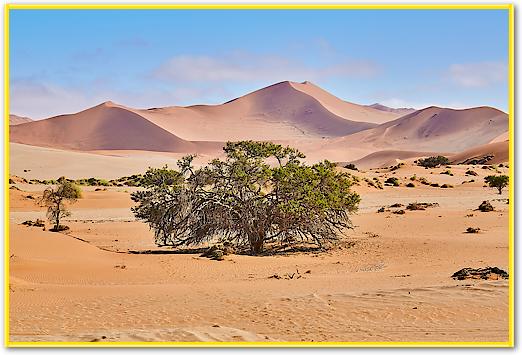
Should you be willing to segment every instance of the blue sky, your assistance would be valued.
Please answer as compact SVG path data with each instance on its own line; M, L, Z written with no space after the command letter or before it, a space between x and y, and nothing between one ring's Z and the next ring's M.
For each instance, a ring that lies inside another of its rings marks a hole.
M153 107L202 103L220 103L279 81L311 81L344 100L364 104L378 102L392 106L424 107L434 105L460 108L487 105L507 111L508 16L507 10L323 10L263 11L225 10L10 10L10 99L11 113L37 118L78 111L108 100L134 107Z

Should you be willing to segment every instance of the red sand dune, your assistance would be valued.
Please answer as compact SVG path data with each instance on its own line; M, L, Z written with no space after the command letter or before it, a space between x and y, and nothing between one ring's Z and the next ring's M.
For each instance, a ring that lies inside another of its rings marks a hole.
M502 141L500 142L492 143L479 146L470 149L454 155L449 157L452 163L464 163L470 160L475 159L479 159L489 155L493 155L492 159L488 161L488 164L493 164L504 163L509 161L509 141Z
M25 123L31 122L33 121L32 119L28 117L24 117L12 114L10 114L9 117L9 125L17 125Z
M490 107L481 107L459 110L432 106L409 114L393 121L387 122L374 128L338 139L332 140L332 146L341 149L366 146L371 152L392 149L398 150L459 152L476 146L488 143L494 138L507 131L508 127L508 114Z
M409 151L389 150L385 150L372 153L360 159L351 162L359 168L379 168L391 166L397 164L401 160L424 157L441 155L445 155L447 154L436 152L427 152Z
M75 114L59 116L18 126L11 127L10 134L10 142L65 149L89 151L94 150L125 150L172 151L176 152L197 150L195 143L186 141L155 125L143 117L123 107L109 102L102 104Z
M199 105L187 107L170 107L135 111L161 127L187 140L221 141L250 139L259 140L279 140L333 137L339 137L374 127L379 123L396 118L398 114L392 114L343 101L308 82L300 84L286 81L269 86L220 105Z
M62 149L89 151L133 150L184 153L207 153L215 155L226 140L269 140L298 147L313 160L353 161L375 152L391 150L413 152L450 152L455 153L502 138L508 129L508 116L504 112L488 107L479 107L461 110L435 107L429 107L400 117L399 113L389 112L381 105L376 108L349 103L338 98L309 82L299 83L284 81L256 91L220 105L204 105L142 109L134 109L108 102L75 114L64 115L11 127L10 142Z
M403 108L405 107L399 108L393 108L377 103L372 104L367 106L368 107L386 112L390 112L395 113L402 115L404 115L417 111L413 108Z

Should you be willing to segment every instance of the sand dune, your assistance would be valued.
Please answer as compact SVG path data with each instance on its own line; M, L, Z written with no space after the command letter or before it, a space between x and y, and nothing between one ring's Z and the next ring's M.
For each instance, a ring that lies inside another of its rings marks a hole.
M346 137L330 140L329 149L347 150L351 147L366 147L372 152L391 149L396 150L459 152L475 146L488 143L494 138L507 131L508 127L508 115L501 111L490 107L479 107L461 110L435 107L431 107L417 111L393 121L382 124L375 128L353 134Z
M394 165L403 160L414 158L426 157L428 156L445 155L444 153L430 152L405 151L393 150L386 150L372 153L360 159L351 162L358 167L365 168L375 168L386 167Z
M495 143L499 142L508 141L509 139L509 131L507 131L503 133L496 137L490 142L488 143Z
M9 117L9 125L16 125L30 122L34 121L31 118L27 117L18 116L13 114L10 114Z
M393 108L377 103L372 104L367 106L368 107L386 112L389 112L398 114L402 116L413 112L416 111L414 108L403 108L405 107L399 108Z
M194 152L200 150L200 145L186 141L155 125L143 117L123 107L109 102L107 102L75 114L59 116L12 127L10 133L10 141L14 142L39 146L77 150L137 150L179 152Z
M379 111L343 101L310 83L302 84L290 82L281 82L219 105L201 105L186 107L171 107L135 111L161 127L187 140L219 141L253 139L260 140L279 140L333 137L342 136L377 126L374 121L380 122L392 119L397 115L384 114Z
M199 105L187 107L173 107L142 109L134 109L108 102L75 114L59 116L37 122L11 130L11 142L66 149L87 150L120 150L127 149L157 151L182 152L204 149L204 143L193 143L187 141L207 141L222 142L230 140L285 140L336 137L343 136L373 127L380 123L395 119L398 115L343 101L310 83L281 82L246 95L220 105Z
M487 156L494 156L486 163L491 164L505 163L509 161L509 143L510 142L506 141L499 142L487 144L472 148L463 152L450 156L449 159L454 163L460 164L465 163L471 160L475 159L479 159L483 158Z

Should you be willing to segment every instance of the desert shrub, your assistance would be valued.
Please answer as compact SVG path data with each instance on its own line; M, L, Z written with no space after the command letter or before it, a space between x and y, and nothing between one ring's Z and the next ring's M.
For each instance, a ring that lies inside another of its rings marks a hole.
M501 194L503 189L508 186L509 182L509 176L505 175L489 175L484 178L484 181L492 188L497 188L499 192L499 194Z
M411 182L407 184L406 183L406 187L415 187L415 185Z
M358 171L358 168L354 165L356 164L350 163L344 166L344 168L351 170Z
M400 169L403 165L404 167L404 163L400 162L402 163L400 163L396 165L391 167L390 170L390 171L394 171Z
M385 207L382 207L377 210L378 213L382 213L385 212Z
M453 185L447 184L446 183L442 185L441 184L440 188L453 188Z
M480 228L469 227L466 229L466 233L471 233L476 234L474 233L479 233L480 229Z
M418 180L421 184L426 185L430 185L430 183L427 179L423 177L419 177Z
M476 176L478 176L478 173L472 170L467 170L465 173L465 175Z
M415 173L414 175L410 177L411 182L412 181L416 181L417 179L417 177Z
M45 223L44 221L40 219L36 219L36 221L34 221L28 220L23 222L22 225L32 226L37 227L45 227Z
M389 206L391 208L396 208L403 207L403 204L399 203L395 203Z
M400 215L405 214L405 211L401 209L402 210L398 210L392 212L395 214L399 214Z
M441 165L447 165L450 163L449 159L443 156L433 156L423 159L421 159L417 160L417 165L427 168L434 168Z
M438 203L418 202L414 202L407 205L406 209L411 210L425 210L426 208L433 207L438 207L439 205Z
M430 186L433 187L439 187L441 186L437 183L431 183Z
M482 212L489 212L494 210L494 208L490 202L486 200L487 201L484 201L479 205L478 210L480 210Z
M266 243L274 241L290 244L305 242L321 246L325 243L336 242L342 230L352 227L349 214L357 210L360 199L359 195L350 190L352 182L348 174L336 172L334 164L327 161L308 166L301 161L306 157L298 150L268 142L243 141L239 142L228 142L224 148L226 158L212 160L207 166L197 169L192 166L193 156L187 156L178 161L179 171L164 168L148 170L142 179L145 190L132 193L131 198L138 204L132 210L137 218L146 222L154 231L156 245L183 246L196 245L219 237L221 241L232 243L238 247L247 246L254 255L262 252Z
M385 185L388 186L400 186L399 179L395 177L391 177L385 180Z
M64 225L56 225L54 226L50 229L49 230L53 232L57 232L69 230L70 228L68 226Z
M60 178L56 186L47 188L44 192L39 202L45 207L47 207L47 217L51 223L54 223L54 227L50 230L59 231L60 229L60 219L70 215L70 213L65 206L65 202L73 203L79 198L81 198L81 190L77 185L69 181L64 178Z
M451 176L455 175L451 172L451 170L449 169L440 173L441 174L445 174Z

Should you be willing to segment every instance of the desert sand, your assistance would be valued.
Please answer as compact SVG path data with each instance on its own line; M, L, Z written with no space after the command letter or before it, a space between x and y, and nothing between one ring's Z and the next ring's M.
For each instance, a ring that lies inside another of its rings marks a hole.
M165 250L154 246L152 233L145 224L135 221L130 210L132 204L129 195L133 188L108 187L106 191L94 191L94 187L84 187L84 198L70 206L72 214L65 223L72 228L67 233L53 233L40 228L21 225L22 221L44 217L44 212L27 195L37 198L45 186L16 183L10 195L10 341L479 341L508 341L508 280L454 280L450 276L460 268L494 266L508 270L508 217L507 190L500 196L492 189L483 187L482 177L493 172L476 166L450 166L454 176L440 174L443 168L425 169L407 163L397 170L374 169L363 172L348 171L361 178L360 185L354 187L362 196L360 211L352 216L355 228L346 232L339 246L325 252L299 252L267 256L230 255L222 262L200 257L198 252L166 254L132 254L150 250ZM414 201L438 203L438 207L398 215L389 206L395 203L407 204ZM383 190L370 187L361 179L377 177L381 180L391 175L401 179L401 187L385 186ZM454 188L443 189L418 184L413 189L404 186L413 175L426 177L430 182L453 184ZM497 211L485 213L474 210L484 200L490 200ZM463 233L469 226L481 228L478 234ZM465 176L467 169L475 170L479 176ZM376 213L384 205L389 212ZM500 172L507 173L505 166Z
M345 101L309 82L299 83L284 81L218 105L172 106L160 108L131 108L109 101L82 111L38 121L20 120L11 114L9 155L11 183L9 193L10 341L346 341L453 341L508 342L509 280L496 278L456 280L450 276L461 268L494 266L509 271L508 188L501 195L484 185L484 176L510 173L505 163L509 161L508 114L488 106L457 110L432 106L418 110L404 108L394 109L379 104L361 105ZM197 167L223 155L224 142L248 139L270 141L298 148L306 154L308 163L328 159L339 164L339 168L359 178L354 188L361 196L360 210L352 216L354 229L344 231L339 244L327 251L305 250L260 256L228 255L221 262L199 256L208 244L181 251L157 247L147 225L134 219L130 194L139 187L83 187L83 198L69 207L73 214L63 221L71 230L59 233L50 232L48 221L45 228L22 225L23 221L45 219L45 210L35 203L47 185L25 183L23 179L91 178L113 179L143 173L150 167L174 166L183 155L196 154ZM417 158L441 154L449 158L454 166L425 169L414 164ZM435 203L435 207L412 211L404 208L412 202ZM475 210L483 200L490 200L496 210L486 213ZM377 187L390 177L398 177L401 186ZM360 171L341 168L351 161ZM480 228L479 233L466 233L467 227Z

